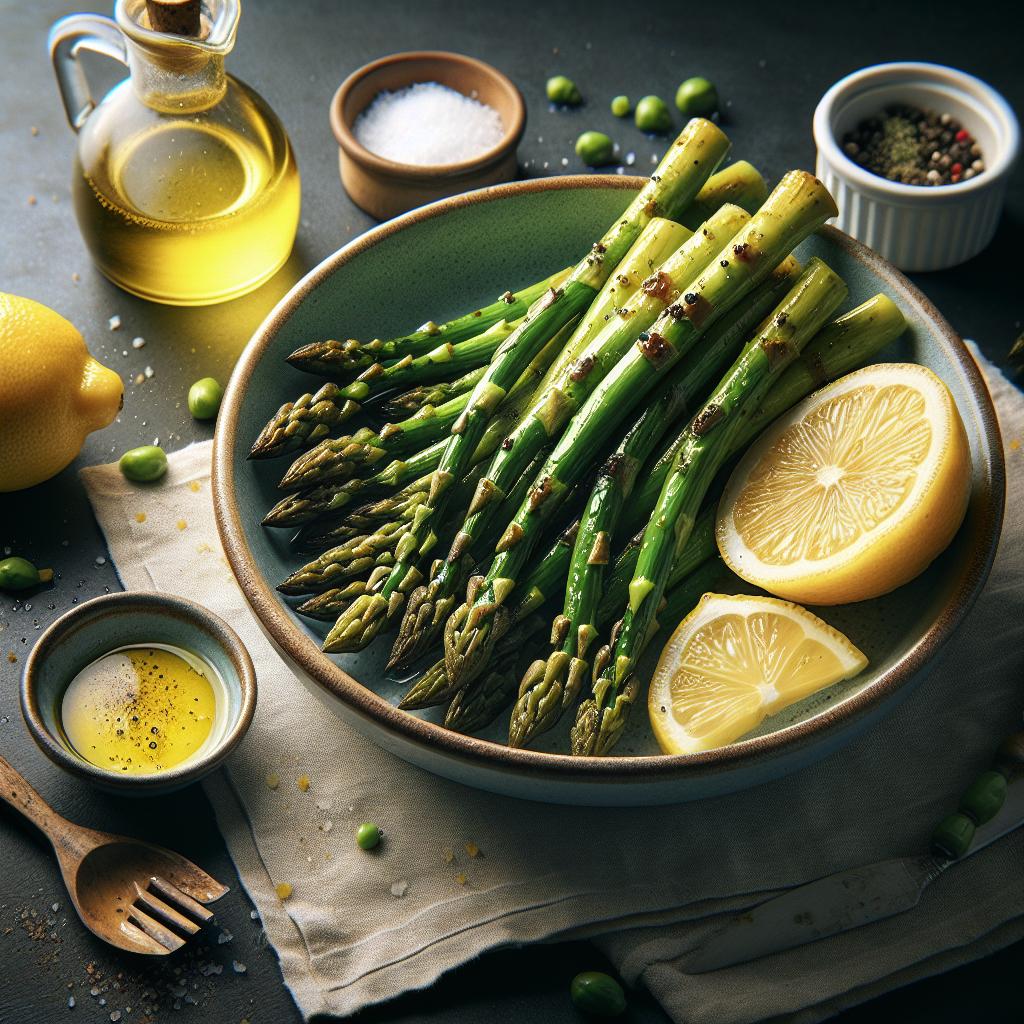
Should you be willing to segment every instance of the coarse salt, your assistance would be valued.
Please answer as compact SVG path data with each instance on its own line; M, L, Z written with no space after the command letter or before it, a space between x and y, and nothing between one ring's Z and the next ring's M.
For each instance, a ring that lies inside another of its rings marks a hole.
M356 119L353 129L356 138L365 148L378 155L397 162L416 165L450 165L470 160L497 146L504 136L504 127L499 113L489 106L435 82L423 82L394 92L382 91Z

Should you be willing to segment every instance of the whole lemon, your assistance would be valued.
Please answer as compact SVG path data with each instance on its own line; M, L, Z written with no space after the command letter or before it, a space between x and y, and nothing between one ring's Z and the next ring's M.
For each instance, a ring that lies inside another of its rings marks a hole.
M120 376L91 357L80 332L58 313L30 299L0 292L0 493L19 490L47 480L70 463L79 452L87 434L109 424L121 409L123 388Z

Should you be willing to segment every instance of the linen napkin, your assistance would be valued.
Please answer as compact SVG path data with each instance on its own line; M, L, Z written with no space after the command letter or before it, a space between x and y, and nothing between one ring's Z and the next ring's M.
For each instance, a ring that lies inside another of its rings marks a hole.
M990 758L998 740L1021 724L1024 653L1024 525L1014 512L1024 501L1024 473L1017 438L1024 436L1024 397L991 366L985 367L1005 438L1009 480L1006 527L989 584L936 670L900 708L850 746L798 774L745 792L675 807L612 810L550 806L494 796L434 777L375 747L327 710L292 675L260 631L228 569L215 530L209 488L210 443L173 453L165 483L143 490L125 482L115 466L92 467L81 474L125 588L160 590L196 598L232 624L249 648L259 673L259 702L252 729L224 770L204 783L232 856L280 958L283 974L303 1014L346 1014L421 986L490 948L560 937L595 936L629 983L646 984L676 1022L738 1024L784 1014L811 1023L885 991L991 952L1024 936L1024 830L1019 830L942 875L913 912L760 961L701 976L687 976L680 960L729 914L778 891L844 868L925 849L931 829ZM356 848L352 834L363 819L378 822L387 839L373 857ZM285 902L274 894L278 882L294 887Z

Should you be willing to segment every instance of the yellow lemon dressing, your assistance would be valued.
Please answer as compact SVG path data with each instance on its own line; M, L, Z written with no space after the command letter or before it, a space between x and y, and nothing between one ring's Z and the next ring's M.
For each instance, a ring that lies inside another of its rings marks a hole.
M81 670L69 684L62 701L61 720L65 735L75 751L91 764L109 771L130 774L149 774L170 769L192 758L214 737L218 708L224 704L223 683L213 667L189 652L163 644L122 648L102 656Z

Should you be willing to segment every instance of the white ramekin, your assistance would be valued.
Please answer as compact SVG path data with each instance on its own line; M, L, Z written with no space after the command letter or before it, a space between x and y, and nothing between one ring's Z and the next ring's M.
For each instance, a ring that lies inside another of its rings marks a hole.
M905 271L939 270L961 263L985 249L996 229L1012 168L1019 150L1019 127L1013 112L1001 95L974 76L940 65L921 62L903 62L875 65L850 74L831 87L818 104L812 123L817 152L817 175L833 194L840 212L834 223ZM861 167L844 153L839 143L844 134L891 103L905 103L950 114L967 129L981 146L986 170L971 179L944 186L914 186L889 181Z

